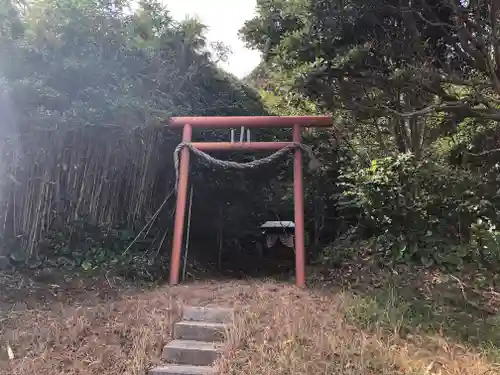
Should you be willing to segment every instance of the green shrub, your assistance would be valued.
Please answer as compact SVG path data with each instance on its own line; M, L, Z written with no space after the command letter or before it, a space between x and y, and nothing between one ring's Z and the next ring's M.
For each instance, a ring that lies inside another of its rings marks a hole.
M495 194L491 194L482 178L470 172L453 167L432 159L416 160L412 154L402 154L373 161L371 166L345 175L351 182L345 194L354 199L361 211L360 226L366 235L376 237L378 247L394 260L407 260L414 259L427 263L449 264L459 266L465 260L478 260L482 262L498 261L498 242L500 238L494 228L499 219L495 209L497 199Z
M142 236L134 242L137 233L125 228L110 228L103 226L93 225L84 220L78 220L63 229L52 231L40 245L39 254L44 266L53 267L70 271L77 271L90 273L110 270L114 273L129 278L156 281L168 274L168 260L160 252L152 236Z

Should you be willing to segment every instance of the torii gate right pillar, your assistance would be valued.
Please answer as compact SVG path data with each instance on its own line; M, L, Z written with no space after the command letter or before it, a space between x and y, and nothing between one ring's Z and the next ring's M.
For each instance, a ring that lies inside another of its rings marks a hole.
M294 238L296 265L296 284L301 287L305 285L305 259L304 218L303 189L303 157L301 148L296 148L294 152L293 174L294 184L294 212L295 234ZM301 129L298 124L294 124L292 129L293 133L293 142L299 144L301 141Z
M275 116L246 116L244 117L175 117L170 119L168 125L174 127L183 127L183 142L191 142L191 128L233 128L237 127L258 128L292 128L293 142L247 142L243 143L221 142L217 143L207 142L194 142L190 144L202 151L238 151L248 150L260 151L264 150L271 151L276 151L288 146L301 143L301 127L332 127L332 118L328 116L287 116L283 117ZM305 286L305 252L303 186L303 157L301 148L295 148L293 168L294 174L294 206L296 275L296 284L300 287ZM170 275L170 284L174 285L179 283L179 276L186 201L189 167L189 151L185 149L181 151L180 161L179 180L175 218Z

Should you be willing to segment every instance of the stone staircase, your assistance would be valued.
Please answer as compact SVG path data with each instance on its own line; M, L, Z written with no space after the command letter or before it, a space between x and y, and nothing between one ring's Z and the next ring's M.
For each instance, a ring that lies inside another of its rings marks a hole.
M165 346L163 350L163 358L168 364L157 367L149 371L149 375L215 375L215 370L213 364L220 356L224 347L224 342L226 334L232 323L233 317L233 309L224 308L184 307L181 321L175 323L173 332L174 340Z

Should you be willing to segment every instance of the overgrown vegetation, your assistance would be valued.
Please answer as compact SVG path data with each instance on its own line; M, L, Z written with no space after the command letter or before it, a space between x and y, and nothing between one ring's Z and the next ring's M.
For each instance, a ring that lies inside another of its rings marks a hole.
M3 250L15 262L35 267L54 255L50 263L91 270L121 264L152 280L164 273L169 261L164 255L170 241L172 201L164 202L173 186L174 173L170 156L180 135L162 127L169 116L182 114L197 115L271 114L286 115L333 113L336 126L330 131L306 135L324 164L321 172L306 189L308 223L315 257L320 246L347 232L359 238L376 238L376 250L392 261L414 261L454 268L470 264L495 270L498 260L497 167L495 106L499 94L495 89L496 54L484 54L483 49L496 44L496 4L455 2L403 4L357 1L347 4L330 1L259 1L258 16L243 27L242 35L249 45L262 51L263 63L246 79L261 95L216 68L203 36L204 27L193 20L177 23L155 2L144 2L131 13L125 3L39 1L27 7L7 1L0 46L10 58L2 63L2 95L4 139L3 156ZM222 227L228 244L264 218L290 215L291 190L289 169L265 170L251 174L224 174L198 167L192 178L196 188L193 245L210 240L216 248ZM204 132L197 136L219 139L229 135L216 132ZM207 185L208 172L225 181ZM207 226L200 224L207 215L219 217ZM485 35L469 34L484 22ZM265 132L255 136L279 138L282 134ZM219 46L217 58L223 58L226 50ZM92 229L92 235L81 230L82 225ZM147 225L138 241L131 241ZM250 193L252 200L237 199ZM264 200L267 209L255 207Z
M343 220L354 224L354 233L348 226L343 231L357 238L374 238L374 249L389 260L443 266L449 269L462 269L464 265L495 270L498 266L498 153L495 135L498 131L499 75L500 12L495 1L460 1L456 0L403 2L398 1L262 0L258 2L258 15L241 29L241 34L250 46L263 52L264 60L247 80L265 92L264 98L282 98L270 102L279 111L285 106L315 108L317 112L333 112L336 124L332 136L349 147L338 168L337 183L329 187L329 203ZM338 165L338 158L326 159L326 165Z
M175 115L252 115L265 113L256 93L216 67L203 35L204 26L193 20L178 23L156 2L142 2L132 13L127 3L92 1L37 1L28 5L3 0L2 17L0 76L2 119L2 255L10 257L15 264L38 268L47 259L47 266L89 270L104 268L154 280L164 276L171 233L174 174L172 155L180 135L164 127L169 117ZM222 201L214 183L196 194L203 200L216 203L210 207L214 212ZM213 139L230 136L222 133L206 132L195 136ZM242 178L235 190L247 189L250 182ZM215 58L224 58L224 46L215 52ZM193 182L199 181L200 168L194 171ZM210 231L217 227L217 223L204 228L194 227ZM143 236L132 242L143 228Z
M242 82L217 68L216 60L224 58L228 49L216 43L211 53L204 37L204 26L193 20L177 23L157 1L143 1L138 4L92 0L38 0L29 4L9 0L0 0L1 226L0 268L16 267L13 278L59 271L100 277L111 289L116 275L156 282L168 274L175 176L171 155L181 136L164 126L170 115L300 115L331 114L335 124L330 130L303 132L322 164L319 172L306 171L306 226L310 236L311 284L322 286L322 292L279 292L284 285L230 286L234 304L250 298L241 330L235 332L233 352L221 366L225 373L251 373L426 374L498 374L499 322L498 268L500 264L500 151L500 5L494 0L257 0L257 15L243 26L240 37L263 54L262 63ZM31 311L0 317L2 340L15 342L15 351L30 360L3 361L6 371L53 373L48 357L62 369L65 360L96 364L87 373L124 373L142 373L157 358L145 340L151 338L158 346L164 338L153 332L164 327L152 310L167 311L171 302L152 293L130 314L130 300L118 302L118 318L112 305L105 313L96 308L88 317L69 302L47 318ZM237 260L248 268L256 268L245 250L244 235L263 221L293 217L290 163L243 173L216 170L195 163L190 178L194 189L188 272L220 270L223 259ZM115 350L95 357L89 345L61 355L67 346L43 330L51 324L73 337L72 345L88 337L95 321L107 337L131 340L134 344L116 344ZM280 140L290 136L285 130L253 133L252 139ZM126 329L128 315L151 321L144 331ZM199 131L196 139L227 140L230 134L217 131ZM72 313L79 318L76 333L57 317ZM48 280L46 300L59 295L60 281ZM58 342L34 350L36 335ZM18 326L25 321L40 325L32 336ZM99 326L103 313L119 327ZM222 157L243 160L260 155L226 155Z

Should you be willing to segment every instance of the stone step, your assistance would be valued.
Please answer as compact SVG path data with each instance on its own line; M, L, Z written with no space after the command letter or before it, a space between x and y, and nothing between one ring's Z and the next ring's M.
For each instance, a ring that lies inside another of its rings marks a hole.
M233 317L233 309L227 308L217 308L201 307L185 306L183 309L183 320L186 321L211 322L214 323L228 323L232 321Z
M224 341L228 327L228 325L224 323L217 323L194 321L181 321L174 324L174 339L190 340L218 342Z
M215 368L210 366L203 366L181 365L172 364L170 365L160 366L150 370L148 375L215 375L216 373Z
M219 357L222 351L223 344L219 343L212 343L199 341L185 340L181 340L177 339L172 341L164 347L163 356L166 361L178 364L186 364L196 366L207 366L213 364L215 360Z

